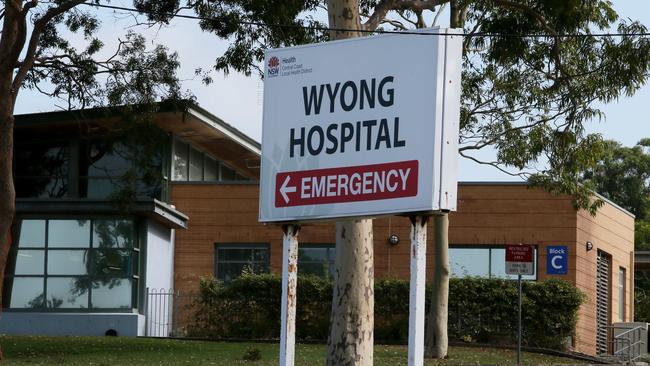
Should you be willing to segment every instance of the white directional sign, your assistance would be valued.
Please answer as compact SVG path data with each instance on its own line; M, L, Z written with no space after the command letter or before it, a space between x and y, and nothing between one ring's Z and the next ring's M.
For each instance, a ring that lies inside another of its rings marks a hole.
M304 46L267 50L265 60L264 109L260 195L260 221L298 221L336 217L373 216L382 214L455 210L457 183L456 164L460 102L461 36L455 30L434 29L427 32L451 34L447 36L421 34L409 35L402 34L368 37Z

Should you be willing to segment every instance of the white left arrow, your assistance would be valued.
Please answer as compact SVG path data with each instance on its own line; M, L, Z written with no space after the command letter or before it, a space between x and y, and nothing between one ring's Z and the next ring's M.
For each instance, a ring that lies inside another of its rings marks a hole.
M287 187L290 180L290 176L287 176L282 185L280 188L280 192L285 201L285 203L289 203L289 198L287 194L288 193L292 193L296 192L296 187L294 186Z

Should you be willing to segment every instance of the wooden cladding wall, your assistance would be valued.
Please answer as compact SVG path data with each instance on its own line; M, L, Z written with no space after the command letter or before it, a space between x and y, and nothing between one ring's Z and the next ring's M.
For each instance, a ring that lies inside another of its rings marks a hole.
M458 212L450 214L450 245L498 245L519 243L536 245L538 249L538 280L552 277L561 278L577 284L589 297L587 304L582 307L574 346L577 351L591 354L595 353L595 254L597 248L612 254L614 273L613 284L617 284L618 268L625 267L629 277L632 272L630 253L633 247L633 219L621 210L609 204L605 205L596 217L574 210L570 198L566 196L554 196L540 189L530 189L523 185L461 184L459 188ZM258 186L246 184L238 185L172 184L171 200L178 210L189 216L188 230L176 230L175 289L196 291L199 277L214 275L214 243L268 243L270 247L270 271L281 273L282 235L279 226L258 224ZM374 219L375 273L377 277L409 278L409 219L393 216ZM568 275L546 275L546 249L547 245L565 245L569 247ZM334 243L334 222L303 225L299 238L299 243ZM433 249L433 222L428 225L427 268L428 279L432 277ZM628 285L627 320L632 318L632 282ZM402 241L393 247L386 241L392 233L398 235ZM585 240L594 242L594 250L586 253ZM612 308L618 309L618 302L614 301Z
M609 283L609 318L611 322L619 322L620 317L619 308L619 269L624 267L627 278L625 280L625 311L624 320L629 321L633 320L634 286L633 280L634 222L633 217L610 204L605 204L594 217L585 212L577 212L577 238L578 242L576 264L575 283L588 297L587 302L580 308L578 329L580 349L590 350L596 348L596 292L597 254L599 250L611 256L611 263ZM592 242L593 248L590 252L586 250L586 241Z

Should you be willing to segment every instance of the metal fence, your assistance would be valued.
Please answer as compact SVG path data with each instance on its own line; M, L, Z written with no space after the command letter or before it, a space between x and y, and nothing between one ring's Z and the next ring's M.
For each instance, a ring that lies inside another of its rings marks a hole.
M195 294L185 294L180 291L173 291L173 289L155 289L147 288L145 300L146 306L145 317L145 335L151 337L180 337L184 336L187 325L191 320L194 314L194 308L195 300L199 297Z
M611 356L619 361L629 363L634 362L646 353L647 347L644 341L644 334L647 338L647 331L644 327L638 326L634 327L616 326L611 326L609 328L614 336L610 341L609 352L604 356Z

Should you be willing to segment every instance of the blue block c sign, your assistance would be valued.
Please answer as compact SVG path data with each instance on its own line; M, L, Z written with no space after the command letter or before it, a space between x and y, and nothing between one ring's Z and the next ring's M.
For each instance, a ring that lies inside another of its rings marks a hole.
M547 246L547 262L546 264L547 274L565 275L568 271L568 246Z

